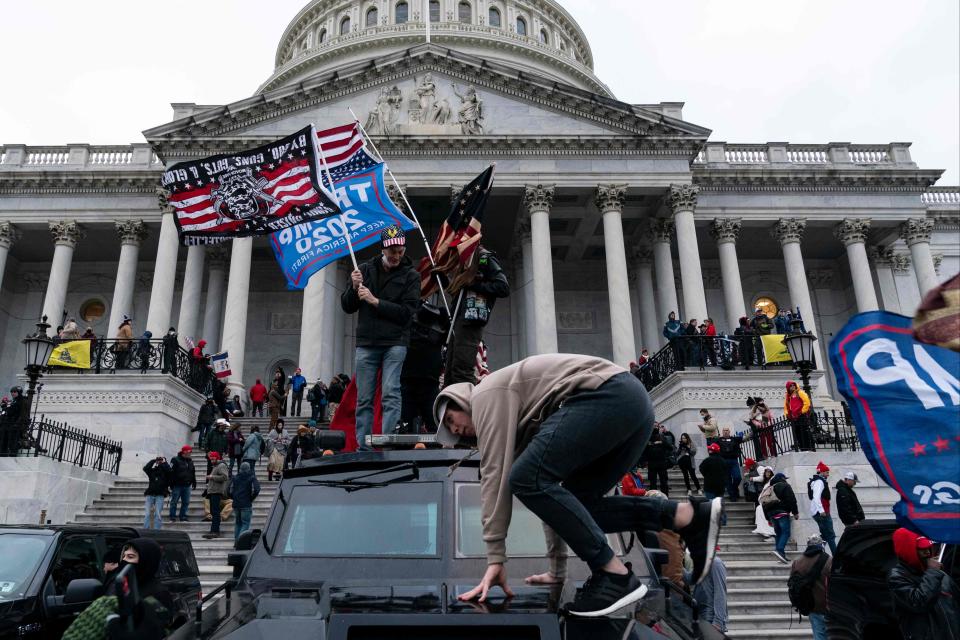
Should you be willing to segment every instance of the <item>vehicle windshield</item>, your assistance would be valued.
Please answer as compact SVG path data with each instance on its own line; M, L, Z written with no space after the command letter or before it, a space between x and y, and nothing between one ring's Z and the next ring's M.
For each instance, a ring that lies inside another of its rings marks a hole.
M51 537L38 535L20 534L6 534L0 534L0 547L3 551L0 555L0 601L18 599L24 597L25 592L39 565L51 541Z
M456 489L457 533L457 557L482 557L486 555L486 546L482 538L480 487L479 483L457 483ZM546 543L541 520L514 497L511 521L506 541L509 557L544 557L546 553ZM616 554L622 555L622 547L618 536L608 535L608 542Z
M349 492L343 488L318 485L301 485L294 487L280 528L276 554L293 556L436 557L438 553L438 530L442 482L406 482L398 484L365 488L361 491Z

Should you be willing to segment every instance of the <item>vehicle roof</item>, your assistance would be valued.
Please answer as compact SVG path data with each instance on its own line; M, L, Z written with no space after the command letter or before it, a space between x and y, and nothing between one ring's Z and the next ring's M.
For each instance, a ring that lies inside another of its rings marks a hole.
M0 533L19 533L37 535L53 536L59 533L88 533L122 532L136 536L170 540L177 539L189 540L189 536L186 532L148 529L113 525L107 526L75 524L45 525L18 525L0 525Z
M479 467L479 457L476 449L404 449L398 450L370 451L341 454L304 461L301 467L284 472L284 478L293 478L334 473L339 473L353 469L373 469L410 462L425 466L448 466L459 462L461 466L472 467Z

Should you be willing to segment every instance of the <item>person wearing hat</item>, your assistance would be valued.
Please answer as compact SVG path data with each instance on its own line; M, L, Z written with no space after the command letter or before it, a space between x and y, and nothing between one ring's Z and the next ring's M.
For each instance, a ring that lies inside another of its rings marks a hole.
M196 472L191 453L193 448L189 445L184 445L178 454L170 462L170 477L171 493L169 509L169 519L171 523L179 519L180 522L188 522L187 511L190 503L191 489L196 490ZM176 507L179 500L180 505L179 518L177 518L177 512Z
M316 457L317 448L315 439L311 430L305 423L298 426L297 435L292 438L288 447L284 468L296 468L302 460L309 459Z
M836 555L836 536L830 511L831 501L831 495L827 482L830 472L829 467L820 460L817 466L815 475L811 477L807 484L807 493L810 504L809 508L811 516L816 523L823 539L830 547L831 555Z
M221 458L225 457L228 449L228 443L227 430L229 423L226 419L218 418L215 422L215 428L210 430L207 434L205 441L205 450L208 452L217 452ZM212 404L212 398L207 401Z
M836 505L838 517L845 526L852 526L860 524L865 518L864 512L854 489L858 481L857 474L851 471L846 473L843 477L836 485Z
M392 432L401 418L401 397L400 376L410 338L410 327L420 301L420 278L411 261L406 255L405 234L398 226L385 228L381 235L382 250L380 254L361 264L351 274L351 283L341 295L341 308L348 314L358 313L356 336L356 383L357 387L356 438L361 450L367 449L366 436L372 434L373 420L373 404L376 390L378 373L381 369L382 407L383 432Z
M727 463L721 455L721 446L715 442L708 445L707 449L708 455L698 466L703 479L703 492L705 497L709 499L721 497L724 493L729 475Z
M812 608L807 612L800 613L809 617L814 640L828 640L826 619L827 615L827 585L832 565L832 559L824 550L824 541L820 535L814 534L808 538L806 548L800 557L796 558L791 564L789 585L793 585L794 592L801 591L806 592L808 603L812 601ZM813 596L811 601L808 596Z
M458 598L485 601L491 588L498 586L510 597L505 564L508 558L506 541L514 496L545 523L550 571L526 578L530 584L553 584L565 582L566 545L591 568L592 575L567 609L573 615L591 617L606 615L643 598L647 590L608 545L605 532L672 529L678 532L692 550L695 581L703 581L710 569L720 528L722 500L684 502L607 494L642 455L653 430L653 408L643 385L627 370L599 357L568 354L549 354L530 357L487 375L479 384L459 383L446 387L434 402L438 442L446 447L475 439L480 457L481 522L488 566L480 584Z
M893 545L898 561L887 573L887 585L892 596L894 615L906 640L943 639L955 640L960 637L960 590L937 559L937 549L931 540L905 528L898 528L892 535Z
M179 350L179 341L177 331L172 325L162 339L162 373L176 373L176 364L177 354Z
M4 456L15 455L20 447L21 434L24 427L24 423L27 418L24 414L26 407L23 396L22 387L15 386L10 389L10 398L5 408L0 426L0 455Z
M132 323L130 318L124 315L115 337L115 342L113 348L115 359L115 369L120 369L127 368L133 337Z
M776 473L771 480L769 490L770 496L769 501L766 495L769 489L765 488L760 494L760 503L763 508L764 514L773 525L776 537L774 554L782 564L789 564L786 554L786 547L791 534L791 514L794 520L799 520L799 512L796 497L786 475L782 473Z
M213 466L213 471L206 476L207 484L205 494L210 503L211 523L210 532L201 536L206 539L220 538L220 533L222 500L228 496L228 486L230 479L230 474L226 463L222 461L220 454L216 451L210 451L208 457Z

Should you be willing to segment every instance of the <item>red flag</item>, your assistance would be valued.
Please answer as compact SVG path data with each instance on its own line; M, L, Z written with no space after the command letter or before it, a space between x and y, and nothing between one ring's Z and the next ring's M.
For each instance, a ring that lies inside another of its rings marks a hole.
M356 378L355 375L345 390L335 415L331 418L330 429L345 432L346 445L342 452L354 452L358 450L358 442L356 436L356 418L357 396ZM376 391L373 404L374 414L373 434L382 434L382 407L380 377L378 372Z

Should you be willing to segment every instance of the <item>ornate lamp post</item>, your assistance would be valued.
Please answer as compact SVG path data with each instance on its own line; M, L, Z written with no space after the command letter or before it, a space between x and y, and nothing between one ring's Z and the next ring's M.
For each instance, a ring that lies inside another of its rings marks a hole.
M791 324L791 332L783 338L783 342L789 352L795 368L801 378L803 389L812 400L812 396L809 379L810 374L814 368L814 342L818 339L811 333L800 329L801 321L795 318Z
M42 376L42 370L46 367L55 343L47 334L47 330L50 326L47 322L47 316L43 316L37 324L37 330L33 335L29 335L22 340L26 353L26 364L25 369L29 382L27 397L28 400L25 407L25 415L21 414L21 422L28 422L31 415L34 395L38 379Z

